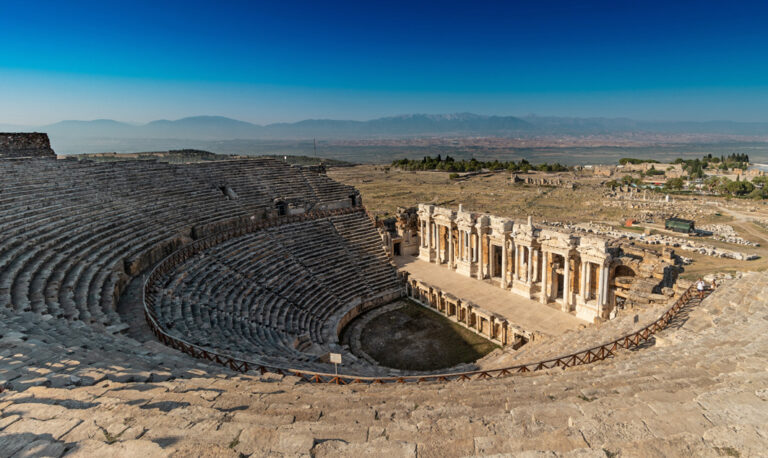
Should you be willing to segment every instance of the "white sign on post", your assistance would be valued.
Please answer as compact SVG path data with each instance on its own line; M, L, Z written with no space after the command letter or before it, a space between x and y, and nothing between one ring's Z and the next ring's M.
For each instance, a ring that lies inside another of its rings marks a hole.
M338 374L338 364L342 364L342 355L337 353L329 353L330 362L335 364L335 372L337 376Z

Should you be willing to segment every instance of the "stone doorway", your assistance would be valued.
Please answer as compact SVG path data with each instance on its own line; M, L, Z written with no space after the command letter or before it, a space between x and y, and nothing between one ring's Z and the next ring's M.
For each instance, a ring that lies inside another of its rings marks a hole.
M492 277L501 278L502 270L502 257L503 255L502 246L492 245L492 264L491 273Z
M553 286L552 290L554 295L554 300L562 300L564 296L564 266L565 260L563 256L554 253L551 254L552 260L552 268L553 276L552 278Z

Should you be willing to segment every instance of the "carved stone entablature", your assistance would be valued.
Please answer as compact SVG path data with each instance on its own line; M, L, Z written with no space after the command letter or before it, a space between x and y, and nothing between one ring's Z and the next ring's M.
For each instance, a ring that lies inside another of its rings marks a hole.
M582 236L579 241L579 245L577 249L583 261L585 261L601 265L607 265L611 258L611 254L609 253L606 240L596 237Z
M490 225L494 232L498 234L504 234L511 233L513 230L514 222L510 219L491 216L490 219Z
M436 223L450 227L454 226L454 222L456 214L455 212L449 209L440 207L435 207L433 211L433 217Z
M538 235L538 239L544 251L551 252L566 256L576 247L577 241L573 235L548 229L541 229Z
M538 246L538 241L534 232L529 226L522 225L519 230L515 232L514 236L514 240L517 245L528 246L535 247L533 246Z
M456 214L456 224L459 229L469 232L476 223L477 215L473 213L464 211L458 211Z
M418 213L421 218L426 218L430 216L434 213L435 206L434 205L424 204L418 204Z
M678 271L675 266L672 252L661 253L624 245L619 241L601 236L582 234L553 226L535 227L530 217L525 221L515 222L510 219L468 212L459 207L458 213L445 208L420 206L420 214L426 215L419 226L430 235L422 243L419 259L444 265L462 275L488 281L529 299L536 299L543 304L558 303L563 312L577 312L577 317L591 322L596 318L611 318L627 303L646 303L665 300L676 280ZM492 323L497 321L494 316L478 314ZM461 301L466 310L471 310L474 305ZM481 320L480 325L482 333L485 326Z
M478 233L483 233L488 230L490 229L490 217L487 215L481 215L476 218L476 222L475 227L478 231Z

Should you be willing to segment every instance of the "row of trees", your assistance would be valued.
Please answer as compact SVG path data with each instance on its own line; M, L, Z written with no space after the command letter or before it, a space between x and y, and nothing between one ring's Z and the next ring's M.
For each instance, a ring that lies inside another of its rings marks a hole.
M744 180L731 180L725 177L711 176L704 180L703 185L708 191L723 195L729 195L739 197L745 197L755 199L763 199L768 198L768 177L755 177L751 182ZM665 185L665 189L670 190L682 190L684 186L684 180L681 178L668 179Z
M511 161L502 162L497 160L491 161L479 161L473 158L469 160L462 159L458 161L448 155L444 159L438 153L437 157L426 156L419 160L405 159L393 160L392 166L405 170L416 171L414 170L429 171L436 170L450 172L469 172L485 170L497 171L500 170L505 170L513 172L526 172L533 170L548 172L555 172L568 171L568 168L558 163L549 164L545 162L540 164L533 165L525 159L521 159L519 162Z
M749 164L749 157L747 154L737 153L727 155L714 156L710 153L699 158L693 159L688 159L678 158L673 161L674 164L682 164L684 172L692 179L704 178L705 174L705 169L726 171L735 168L740 169L746 169ZM656 164L660 161L646 159L628 158L623 158L618 161L622 165L630 164L649 163ZM661 175L665 172L652 167L644 173L649 176L656 175Z
M768 176L761 176L753 178L751 182L744 180L731 180L725 177L711 176L704 180L703 185L708 191L723 195L729 195L737 197L743 197L755 199L764 199L768 198ZM641 178L637 178L630 175L626 175L620 179L608 181L604 184L612 188L624 185L634 185L639 187L644 185ZM671 178L666 181L664 187L664 191L679 191L684 189L685 181L683 178Z
M621 179L617 180L611 180L605 183L605 187L606 186L613 188L617 187L622 186L634 185L638 187L642 186L644 184L641 178L634 177L630 175L624 175Z
M650 159L627 158L626 158L622 158L618 161L620 165L632 164L651 163L659 163L659 161Z
M683 164L683 169L693 179L705 177L704 169L726 171L734 168L745 169L749 166L749 156L746 154L730 154L727 156L721 155L720 157L714 156L710 153L702 157L702 159L687 159L678 158L672 163L679 164Z

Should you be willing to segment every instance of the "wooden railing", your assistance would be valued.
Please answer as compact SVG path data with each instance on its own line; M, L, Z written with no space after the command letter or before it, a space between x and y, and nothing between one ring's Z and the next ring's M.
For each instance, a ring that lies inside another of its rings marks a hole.
M564 369L601 361L616 354L619 350L637 347L648 340L656 333L666 328L670 322L692 298L696 292L693 284L655 321L633 332L606 343L554 358L501 368L439 374L375 377L308 371L286 367L277 367L256 361L239 359L197 346L169 334L159 325L154 309L156 294L160 289L154 283L176 266L203 250L234 237L269 227L365 210L360 208L313 212L305 215L281 217L273 220L248 225L196 241L169 255L152 270L144 283L143 300L146 320L150 328L162 343L196 358L204 359L243 373L253 371L263 374L267 372L296 376L308 382L341 384L358 383L377 384L464 381L496 378L556 368Z

